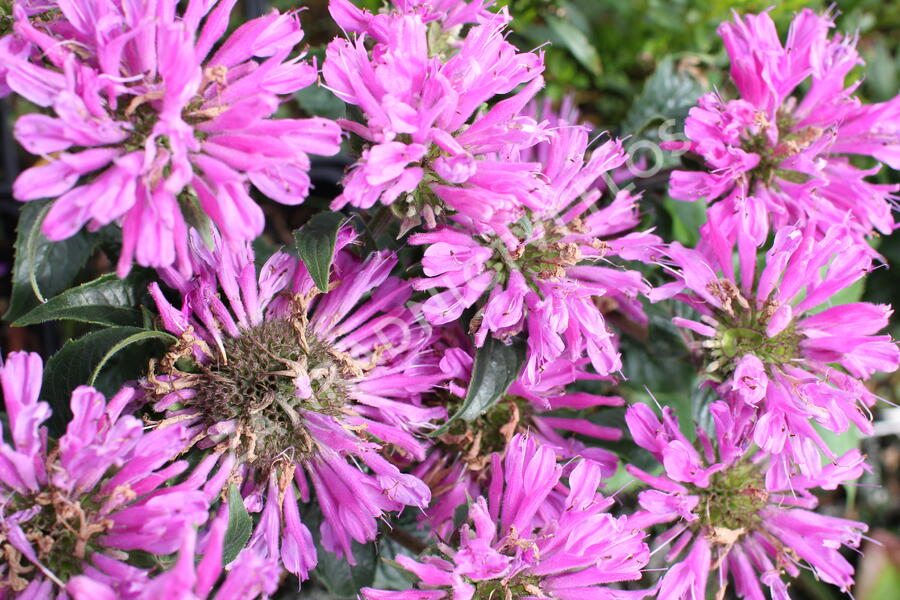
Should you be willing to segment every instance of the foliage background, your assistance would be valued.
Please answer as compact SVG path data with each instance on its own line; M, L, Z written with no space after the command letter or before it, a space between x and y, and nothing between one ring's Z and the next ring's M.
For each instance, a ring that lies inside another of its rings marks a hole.
M657 138L659 124L674 118L676 132L699 94L716 88L727 94L727 60L715 28L732 13L767 10L770 0L499 0L514 16L511 39L522 48L543 47L546 57L547 93L557 100L571 93L584 118L601 130L629 138L628 145ZM823 511L870 523L872 537L858 561L859 576L854 595L857 600L894 600L900 597L900 408L892 407L900 397L900 373L876 380L877 392L887 400L875 414L877 435L864 439L844 439L847 445L861 444L874 468L857 486L844 488L823 498ZM627 381L622 392L632 400L646 398L646 385L662 403L675 406L686 422L704 419L704 405L686 347L670 324L666 308L648 307L652 317L649 331L628 331L622 341ZM859 34L859 48L867 63L860 95L868 102L886 101L897 94L900 84L900 3L875 0L846 0L836 3L838 29ZM17 224L30 216L9 195L14 175L33 160L17 148L9 133L16 114L33 109L4 98L0 123L0 313L18 302L36 306L37 299L11 275ZM692 244L705 217L702 205L677 202L666 196L667 170L675 164L667 157L660 173L633 182L644 194L645 224L656 228L664 238ZM347 159L316 162L313 174L316 192L301 208L265 204L269 229L257 245L260 252L292 242L292 232L332 198ZM110 256L115 254L114 237L102 232L57 249L47 248L47 268L76 285L111 270ZM67 341L93 331L91 325L64 322L12 328L5 319L0 334L3 353L26 348L50 357ZM865 300L900 304L900 233L873 242L892 268L879 269L841 301ZM339 563L322 560L316 585L304 586L301 597L351 597L357 576ZM310 0L302 18L311 56L323 56L324 45L338 32L327 13L327 0ZM281 109L287 113L344 116L344 106L322 88L309 88ZM113 385L141 362L136 358L159 349L152 338L117 356L102 372L97 385ZM793 587L798 598L825 600L842 597L837 590L819 583L807 572ZM806 7L824 11L829 3L787 0L770 9L783 32L794 12ZM261 0L245 0L241 6L246 19L266 9ZM404 540L387 537L377 550L384 556L396 551ZM296 7L293 0L275 0L270 4L282 10ZM883 170L878 177L900 183L898 173ZM283 598L297 598L296 585L287 583ZM891 333L900 339L900 321L895 313ZM397 572L378 567L378 577L397 577ZM612 411L601 417L610 423L622 417ZM363 0L367 8L378 9L381 0ZM374 547L359 550L374 560ZM138 271L132 276L143 281L149 274ZM60 290L41 289L48 297ZM123 322L141 315L122 315ZM64 389L67 381L55 382ZM851 77L863 75L859 68Z

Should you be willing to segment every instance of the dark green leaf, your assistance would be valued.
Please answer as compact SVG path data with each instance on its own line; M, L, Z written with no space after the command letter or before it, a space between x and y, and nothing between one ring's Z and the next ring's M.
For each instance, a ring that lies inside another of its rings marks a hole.
M250 537L253 523L247 511L237 485L231 484L229 488L228 498L229 520L223 542L222 560L224 565L231 563L245 546Z
M170 334L165 332L152 330L139 330L137 332L122 339L113 345L101 359L95 367L88 382L89 385L94 385L100 372L109 360L120 351L133 344L156 339L170 344L175 342L176 338ZM124 327L120 329L136 329Z
M10 306L3 318L9 321L15 320L28 312L44 300L44 296L53 296L65 289L73 280L88 259L99 240L98 234L82 231L67 239L57 242L51 242L39 231L50 206L50 200L36 200L23 205L18 222Z
M295 96L302 109L311 116L317 116L332 119L344 118L346 114L346 104L342 101L330 91L324 87L313 85L300 90Z
M102 386L97 376L101 370L119 350L131 344L155 340L173 340L172 336L163 332L145 330L137 327L111 327L89 333L82 337L68 342L46 362L40 399L48 402L53 410L50 426L53 432L61 432L70 418L69 401L71 393L77 386L93 382L97 384L97 389L109 397L116 392L123 383L144 373L147 366L147 360L131 360L119 365L121 369L115 377L104 379Z
M362 544L355 541L351 541L351 552L356 564L351 566L346 557L339 558L333 553L324 549L321 540L321 525L323 516L317 502L315 500L302 506L303 520L313 535L317 553L318 563L314 571L315 576L329 591L332 595L341 598L356 599L360 588L371 586L374 580L378 558L375 543Z
M360 588L372 585L375 577L377 560L377 554L374 542L363 544L353 541L351 547L356 565L352 565L344 558L340 558L318 546L318 563L315 570L317 577L328 589L335 596L342 598L357 598Z
M124 279L120 279L114 274L103 275L95 280L67 290L35 308L14 322L14 326L25 326L55 320L71 320L107 326L139 326L142 320L140 312L134 308L152 276L149 270L135 269Z
M337 233L340 227L347 218L339 212L324 212L316 215L300 229L295 232L296 247L315 284L320 291L324 292L328 290L329 275L336 243Z
M516 339L509 345L489 336L483 345L477 352L473 367L472 375L465 398L461 407L444 425L430 435L435 436L441 435L447 431L450 424L459 419L472 422L493 406L505 394L509 387L518 377L525 359L525 341Z

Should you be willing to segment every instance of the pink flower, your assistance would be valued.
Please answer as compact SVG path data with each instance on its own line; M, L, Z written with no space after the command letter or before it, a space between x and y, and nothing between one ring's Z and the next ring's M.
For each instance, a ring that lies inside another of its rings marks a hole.
M358 9L346 0L331 0L330 11L347 32L358 34L355 39L336 38L329 45L322 73L329 88L343 101L360 107L365 123L341 122L347 130L362 137L369 145L344 181L344 191L331 205L336 209L348 204L366 209L379 202L388 205L411 226L423 220L432 228L436 218L447 213L471 222L478 229L500 228L520 218L544 191L537 163L515 159L515 148L530 146L547 137L540 123L519 113L543 84L541 54L519 52L505 39L506 13L493 14L484 10L491 2L448 0L438 2L398 1L390 13L377 15ZM494 96L511 93L523 83L526 87L479 116L475 111Z
M671 409L664 407L662 423L645 403L630 406L625 417L637 443L653 453L664 464L664 472L657 477L628 464L627 471L652 488L639 493L640 512L631 518L635 528L670 523L669 529L658 537L658 550L671 543L665 562L672 564L659 582L657 596L660 600L683 600L706 597L709 578L716 580L718 589L725 589L730 574L737 596L744 598L764 598L763 585L774 598L787 598L785 576L796 577L803 562L814 570L819 578L846 591L853 583L853 566L838 552L842 545L858 548L866 524L813 513L817 500L810 490L819 485L831 490L841 482L859 477L865 467L860 451L854 449L827 466L818 477L794 476L777 483L764 476L766 452L751 453L752 410L741 406L734 414L724 402L718 401L709 406L715 425L715 440L711 440L701 428L697 432L699 451L687 442ZM645 433L649 425L659 435L648 445ZM669 461L673 453L687 460ZM688 545L691 549L679 560Z
M187 231L190 224L206 231L211 221L230 244L255 238L263 229L263 212L249 194L249 183L279 203L301 203L309 190L309 154L335 154L339 149L340 128L328 119L271 119L282 97L315 82L315 66L289 56L303 35L296 14L274 12L244 24L211 53L227 26L231 3L191 1L180 16L169 1L126 10L105 0L84 10L67 3L61 12L68 22L55 24L49 35L31 26L26 13L17 4L15 25L20 34L47 54L47 64L38 65L0 45L0 58L8 71L7 78L14 90L40 106L53 108L56 117L33 113L18 118L15 135L27 150L46 159L22 173L14 184L14 195L21 200L55 197L42 229L52 241L67 238L86 225L91 231L113 222L122 226L123 246L118 267L119 275L127 273L133 260L145 266L166 267L173 265L189 274ZM61 43L57 35L63 35L74 44Z
M561 360L549 365L539 385L529 385L521 378L513 383L503 398L474 421L452 423L447 432L434 438L434 444L423 461L413 466L412 473L430 485L434 500L421 516L440 539L447 539L454 531L454 518L459 508L471 498L486 494L492 475L491 453L504 457L510 440L518 433L528 433L544 447L552 449L562 461L581 457L595 463L604 477L613 476L618 460L613 453L603 448L588 446L572 434L576 434L600 440L618 440L622 436L619 429L594 424L588 419L571 416L556 416L551 412L568 409L582 410L605 406L621 406L625 401L617 396L605 396L567 389L568 385L605 378L587 373L583 364ZM444 333L446 348L439 366L450 381L450 396L445 404L453 407L465 396L473 362L461 332L448 329ZM538 518L551 516L542 509Z
M223 549L229 513L225 504L211 523L208 531L198 548L198 534L192 527L188 530L180 547L177 560L171 568L141 585L140 589L127 597L136 600L154 600L158 598L177 600L251 600L262 597L267 598L277 590L281 573L275 560L267 559L250 549L243 549L233 562L223 569ZM75 600L117 600L121 598L111 586L84 576L75 576L66 588Z
M554 451L523 435L516 435L510 442L505 458L493 454L492 479L487 497L479 496L470 506L468 520L459 530L459 542L453 547L440 545L444 557L426 556L419 561L400 555L396 561L420 580L415 591L396 592L364 588L361 595L368 600L421 600L444 599L460 600L493 596L569 600L591 597L644 598L650 591L628 592L608 590L607 584L639 579L649 557L643 531L633 525L627 517L615 517L605 512L612 502L596 492L601 478L599 467L590 461L580 461L566 471L559 465ZM549 494L566 478L569 486L559 502L549 502Z
M249 244L232 253L221 247L211 252L195 237L195 277L188 280L170 268L163 276L182 294L183 308L179 311L166 300L156 283L150 287L167 329L181 338L148 384L157 398L155 408L188 427L201 451L233 457L247 510L261 513L249 545L263 556L278 558L287 570L304 580L317 561L312 538L301 517L301 503L309 503L313 492L324 517L321 527L322 546L353 563L350 541L368 542L377 536L379 517L407 506L426 508L432 495L420 479L402 472L381 453L387 445L419 461L425 458L426 446L414 435L445 414L444 409L421 406L419 398L445 378L437 367L430 328L417 323L405 304L412 293L409 284L389 275L397 258L383 251L361 261L343 249L355 236L346 227L339 234L329 293L319 294L302 262L278 251L257 272Z
M705 362L704 376L720 385L718 391L735 404L752 406L758 415L753 434L759 446L780 457L772 463L783 478L797 470L815 475L821 469L817 448L831 459L835 456L812 426L812 421L838 434L852 425L864 432L872 431L866 410L876 399L863 383L877 371L893 372L900 363L900 351L890 336L876 334L887 325L891 310L888 306L861 302L821 309L821 305L865 275L872 267L871 249L854 241L845 228L834 226L822 231L812 222L804 230L786 226L777 231L760 270L756 265L757 246L766 241L742 227L728 236L714 218L702 229L699 247L694 251L674 242L668 251L678 280L655 289L650 298L656 300L674 296L699 312L699 320L675 318L675 324L691 331L703 340L695 345ZM732 257L737 250L739 269L734 269Z
M669 143L667 148L688 150L702 156L708 168L703 171L673 171L670 194L680 200L705 199L708 203L723 197L716 209L724 216L740 212L740 204L749 196L755 196L766 208L762 217L778 227L817 220L822 229L845 221L854 235L867 235L876 230L886 234L895 228L891 208L898 186L872 183L866 179L880 168L866 170L851 165L849 155L867 155L894 168L900 167L900 96L881 104L863 105L853 94L858 83L845 87L845 78L861 61L855 48L856 38L838 35L828 38L833 24L830 13L818 15L806 8L794 18L784 46L779 40L774 23L767 13L735 17L734 23L723 23L718 29L731 60L731 75L742 99L726 101L712 93L702 97L684 124L688 143Z
M549 157L543 174L549 191L542 204L520 221L489 234L468 227L465 221L410 236L410 244L427 246L423 260L424 276L413 283L418 290L438 290L421 305L425 317L435 325L457 320L466 308L478 307L472 322L476 345L481 346L488 335L504 340L526 331L528 335L528 354L525 370L525 382L538 382L548 365L562 359L577 361L586 356L598 373L604 375L620 370L621 364L613 335L596 300L603 297L636 321L646 320L637 297L650 291L640 274L617 266L611 259L654 261L659 239L648 233L620 234L638 225L637 198L625 191L619 192L609 206L597 206L601 191L595 186L600 177L626 160L619 141L607 141L586 158L588 139L585 129L562 125L551 136L546 148L535 150Z
M43 368L38 354L11 353L0 369L0 381L12 439L0 441L0 539L4 540L7 561L0 580L6 598L68 597L65 591L75 578L112 589L122 598L131 598L134 587L147 580L147 571L126 564L132 550L163 555L176 551L190 529L206 521L208 508L224 484L231 466L226 462L206 480L189 476L180 483L164 485L188 469L188 462L174 460L189 442L189 433L183 425L145 432L142 422L125 410L135 407L141 393L136 387L125 387L108 402L95 389L81 385L71 394L72 417L62 438L50 443L43 424L51 415L50 407L39 399ZM215 456L204 461L196 468L209 476L218 460Z

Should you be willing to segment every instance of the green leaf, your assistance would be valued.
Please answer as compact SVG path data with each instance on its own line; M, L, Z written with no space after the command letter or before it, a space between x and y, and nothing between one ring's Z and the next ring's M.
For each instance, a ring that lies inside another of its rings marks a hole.
M134 308L152 277L150 270L135 269L124 279L120 279L114 274L103 275L95 280L67 290L35 308L14 322L12 326L21 327L56 320L71 320L106 326L136 326L142 323L141 313Z
M173 341L174 337L163 332L146 330L136 327L111 327L89 333L82 337L68 342L47 361L44 372L41 399L49 403L53 411L50 426L52 432L62 432L71 416L69 405L71 393L79 385L97 383L96 388L108 397L115 393L125 381L135 378L145 372L149 355L145 353L138 358L132 357L120 364L115 377L97 380L101 370L119 350L135 343L156 340Z
M550 29L554 33L557 40L566 47L575 59L586 69L596 77L602 74L602 64L597 50L583 32L570 22L552 15L546 15L545 20Z
M92 372L87 385L94 385L100 372L109 360L116 354L127 346L149 340L156 339L172 344L176 341L175 337L168 333L160 331L139 329L139 331L129 336L114 344L100 360ZM123 327L120 329L135 329Z
M661 123L668 119L682 120L687 116L690 109L705 90L699 81L687 73L678 69L672 57L666 57L658 65L652 76L648 78L641 93L634 101L622 126L622 130L643 138L658 139L656 132L648 131L651 125L657 122ZM672 131L681 131L680 125L672 129Z
M251 518L247 511L237 485L231 483L228 494L228 501L229 519L223 542L222 560L224 565L231 563L245 546L250 537L253 523Z
M333 595L342 598L357 598L360 588L370 586L375 578L378 558L375 543L361 544L353 540L351 547L352 554L356 564L352 565L344 558L339 558L333 553L317 546L318 562L315 571L317 577Z
M483 345L477 352L466 396L459 410L446 421L443 426L431 433L431 437L441 435L449 429L449 425L457 420L473 421L490 409L506 392L510 386L518 377L525 359L525 341L516 338L508 345L492 337L488 337Z
M44 295L53 296L65 289L74 279L92 253L99 240L99 234L82 231L67 239L57 242L51 242L39 231L50 207L50 200L36 200L23 205L18 222L14 264L12 278L12 290L9 307L3 318L8 321L14 321L44 301Z
M351 553L356 564L351 566L346 557L340 558L323 547L321 537L321 527L324 517L317 501L314 499L310 502L302 505L303 520L313 535L318 561L317 565L313 572L316 579L326 587L332 596L339 598L356 599L360 588L371 586L375 578L378 558L378 554L375 542L364 544L355 541L351 541Z
M323 292L327 292L330 272L339 227L347 220L345 216L337 212L324 212L316 215L299 230L295 231L295 243L300 256L318 289Z
M674 239L689 247L694 247L699 239L699 228L707 222L706 205L701 201L688 202L666 198L663 201L663 205L672 220L672 232Z
M295 96L302 109L311 116L317 116L332 119L344 118L346 115L346 104L342 101L329 90L324 87L313 85L302 89Z

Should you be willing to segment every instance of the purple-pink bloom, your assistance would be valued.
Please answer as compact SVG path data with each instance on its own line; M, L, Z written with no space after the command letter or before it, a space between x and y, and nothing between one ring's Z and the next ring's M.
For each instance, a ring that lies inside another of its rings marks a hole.
M619 440L623 432L617 428L598 425L585 418L554 415L551 411L570 409L583 411L605 406L623 406L624 400L617 396L605 396L566 389L572 383L609 379L588 373L584 368L586 360L576 363L560 360L549 365L539 384L529 385L520 377L497 403L473 421L457 421L449 427L447 432L432 438L434 442L425 459L414 466L411 472L428 484L432 491L433 501L420 517L440 539L447 539L454 531L454 517L459 507L464 505L472 498L485 495L492 476L492 455L505 456L511 439L516 435L527 433L544 447L552 449L561 461L579 458L590 460L598 466L603 477L613 476L618 462L614 453L600 447L588 446L572 434L577 434L599 440ZM449 395L443 403L453 413L466 394L467 383L470 379L473 359L461 337L449 329L444 334L449 338L439 365L449 381ZM552 507L547 503L546 514L552 516ZM546 513L542 508L539 517Z
M422 262L425 277L413 282L417 290L438 290L421 305L425 317L435 325L457 320L466 308L478 308L470 326L480 347L488 335L503 340L526 331L528 342L525 382L536 383L548 365L560 359L575 361L587 356L597 373L605 375L620 370L621 364L614 335L605 320L597 299L605 298L639 323L645 320L638 296L650 290L638 271L627 270L609 259L653 261L660 241L650 233L638 232L621 235L639 224L637 198L624 190L617 193L611 204L602 207L597 203L602 194L596 182L608 172L627 160L619 141L608 141L586 156L589 139L585 128L562 125L552 133L546 147L534 150L548 156L542 173L549 191L540 205L515 224L491 234L474 231L457 224L410 236L410 244L427 245Z
M302 262L282 252L275 253L257 272L249 243L236 252L220 247L212 252L195 236L195 277L187 280L172 268L163 272L164 278L182 294L182 309L172 306L155 283L150 286L166 328L181 338L147 381L157 399L155 409L167 412L168 421L186 425L203 451L235 457L235 470L248 511L261 513L249 545L265 556L278 558L287 570L304 579L317 562L312 537L302 520L300 502L309 503L313 495L324 516L321 526L322 546L353 563L350 541L367 542L377 537L379 517L407 506L423 508L430 502L430 489L415 476L404 474L381 453L388 445L401 455L422 461L427 448L414 434L446 414L443 408L422 406L419 399L443 379L431 346L432 329L419 323L405 305L412 292L409 284L389 275L398 260L388 252L378 252L361 261L345 248L355 235L347 227L339 233L329 292L319 293Z
M849 72L862 62L856 50L856 38L838 34L828 37L834 24L829 13L819 15L807 8L796 15L783 46L769 13L739 17L718 27L731 61L731 74L741 99L725 100L713 92L702 97L685 123L686 143L670 142L663 147L690 151L702 157L706 170L672 172L670 192L674 199L720 201L714 208L724 216L737 213L748 196L755 196L766 208L761 216L777 227L817 220L823 228L846 220L854 235L867 235L877 230L888 235L894 228L892 209L899 186L873 183L868 180L881 166L863 170L849 160L855 155L868 156L895 169L900 167L900 96L883 103L864 105L853 95L860 81L844 86Z
M418 561L403 555L396 557L397 563L419 579L416 590L392 592L363 587L362 596L367 600L468 600L474 598L505 598L569 600L595 599L603 600L644 598L649 592L613 590L607 587L611 583L639 580L649 557L644 531L624 516L614 517L606 512L613 501L597 493L601 478L600 467L591 461L580 460L565 467L558 465L556 451L539 443L534 439L520 434L511 439L504 460L497 453L492 456L492 478L488 493L471 502L467 521L459 530L459 541L453 545L438 544L443 556L427 555ZM555 488L563 489L556 502L549 502Z
M39 106L52 108L56 116L28 113L17 120L14 133L25 149L44 158L17 177L13 194L22 201L55 197L42 228L51 241L69 238L86 225L90 231L114 222L122 226L123 245L118 267L119 275L127 273L133 260L145 266L164 267L174 265L187 275L190 268L187 231L192 224L205 233L211 220L228 243L238 243L260 235L264 222L263 212L249 194L250 183L273 200L288 204L301 203L309 190L309 154L331 155L339 150L340 127L326 119L271 119L283 97L315 82L316 67L291 53L303 36L297 13L271 13L243 24L212 51L225 32L234 2L189 2L180 15L176 10L177 2L140 3L127 9L106 0L87 6L66 2L58 6L65 20L47 32L39 22L32 24L23 8L16 4L16 33L45 52L47 62L38 65L0 44L0 62L4 62L8 86Z
M341 121L344 128L362 137L368 144L344 181L344 191L331 205L336 209L348 204L365 209L380 203L390 205L408 228L423 221L431 228L448 213L466 221L480 231L503 227L523 216L525 208L535 207L545 189L537 162L516 159L516 150L546 139L546 133L537 121L520 113L525 105L542 88L542 55L533 52L521 53L505 39L504 31L509 18L505 11L495 14L483 10L483 2L397 3L391 13L376 15L357 9L346 0L331 0L330 11L339 24L356 37L349 39L337 38L329 44L322 71L326 84L339 98L363 111L364 123ZM513 92L523 83L525 87L481 114L475 112L493 97ZM442 29L434 29L434 18L445 19ZM462 32L452 25L475 22Z
M816 487L833 489L842 482L857 478L866 468L862 454L855 448L822 469L816 476L794 475L774 484L764 475L766 452L752 449L753 410L743 405L734 413L724 402L716 401L709 409L715 424L714 440L698 427L697 433L698 447L687 440L670 408L664 407L662 422L646 404L631 405L625 417L636 443L651 452L665 468L661 475L653 475L628 464L627 471L652 488L638 493L641 511L631 517L636 528L668 523L669 528L657 538L657 550L672 544L664 560L671 565L659 582L656 597L662 600L689 600L706 597L709 580L715 581L714 589L725 590L732 579L736 596L750 600L765 600L766 588L773 599L788 600L786 576L797 577L801 568L812 568L817 577L846 591L853 585L853 567L839 552L841 546L858 547L866 524L811 512L818 502L811 490Z
M6 561L0 575L0 594L4 598L67 598L67 587L75 575L109 587L121 598L132 598L146 581L147 571L126 564L131 550L163 555L177 551L189 529L206 522L208 508L221 489L230 470L225 464L208 479L189 476L175 485L164 485L187 470L188 462L174 460L190 441L188 428L177 424L164 430L145 431L142 421L127 412L139 404L141 389L126 386L108 402L91 387L79 386L71 395L72 418L64 435L57 440L49 439L44 424L51 415L49 404L38 400L44 368L39 355L14 352L0 368L0 381L12 439L0 441L0 540ZM209 475L217 461L211 457L197 468Z
M719 392L732 403L754 407L757 415L753 436L760 447L777 456L770 477L788 478L794 471L815 474L820 468L819 452L835 457L813 426L814 422L838 434L853 426L866 433L872 431L868 409L877 399L863 382L878 371L893 372L900 363L900 351L889 335L876 335L887 325L891 307L862 302L821 308L836 294L852 285L872 269L871 248L857 243L844 227L833 226L820 233L812 222L803 229L785 226L776 232L761 267L757 269L757 247L763 245L767 236L755 237L742 228L730 236L724 234L715 218L703 227L698 249L687 249L676 242L667 250L676 280L651 292L653 301L674 296L697 311L700 319L677 318L672 321L700 338L695 347L705 360L704 377L719 384Z
M250 548L243 549L231 563L223 568L223 550L229 515L226 502L212 521L207 532L202 538L194 528L189 528L183 537L176 561L169 569L147 581L128 599L141 600L249 600L268 597L276 592L282 572L274 559L264 557ZM73 577L67 589L74 600L122 600L113 587L85 576Z

